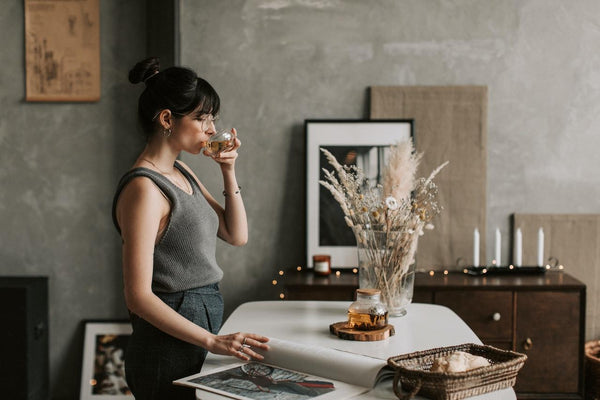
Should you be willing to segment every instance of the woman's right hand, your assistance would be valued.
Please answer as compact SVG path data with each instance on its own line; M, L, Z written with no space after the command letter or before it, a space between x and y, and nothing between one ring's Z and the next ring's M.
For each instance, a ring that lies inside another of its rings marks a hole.
M268 338L260 335L249 333L238 333L223 335L214 335L209 342L207 346L207 350L215 354L228 355L233 356L245 361L248 361L252 358L258 360L263 360L263 356L255 352L253 349L258 348L265 350L269 350L269 346L265 343L269 341Z

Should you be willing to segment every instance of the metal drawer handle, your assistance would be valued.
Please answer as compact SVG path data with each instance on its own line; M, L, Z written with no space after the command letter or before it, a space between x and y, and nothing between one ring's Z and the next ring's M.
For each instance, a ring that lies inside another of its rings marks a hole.
M533 346L533 342L531 338L527 338L524 342L523 344L523 348L526 350L530 350Z
M495 321L499 321L501 318L501 314L498 312L496 312L492 315L492 319Z

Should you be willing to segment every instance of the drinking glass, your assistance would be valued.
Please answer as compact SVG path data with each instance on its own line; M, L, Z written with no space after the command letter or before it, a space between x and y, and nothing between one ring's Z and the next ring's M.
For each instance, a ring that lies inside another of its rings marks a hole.
M234 147L235 143L235 137L231 131L223 130L211 136L204 147L207 153L215 156L223 152L229 151Z

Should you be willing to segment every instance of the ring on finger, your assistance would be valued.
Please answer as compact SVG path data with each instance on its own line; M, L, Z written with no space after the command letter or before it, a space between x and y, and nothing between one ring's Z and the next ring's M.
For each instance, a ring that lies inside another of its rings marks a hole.
M242 346L245 346L246 345L246 341L247 339L245 336L242 343Z

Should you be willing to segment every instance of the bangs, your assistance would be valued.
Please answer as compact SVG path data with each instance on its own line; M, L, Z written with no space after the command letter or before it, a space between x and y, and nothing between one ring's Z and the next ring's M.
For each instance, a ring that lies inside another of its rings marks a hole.
M215 90L208 82L201 78L197 78L197 82L194 101L191 103L194 107L186 112L183 113L188 114L192 114L195 116L199 116L209 114L214 116L218 115L220 108L220 98Z

